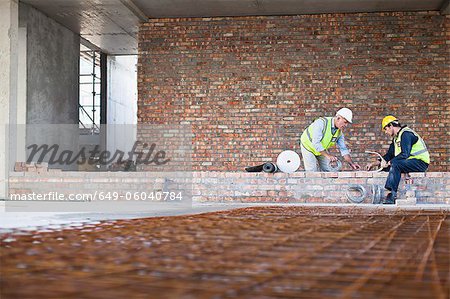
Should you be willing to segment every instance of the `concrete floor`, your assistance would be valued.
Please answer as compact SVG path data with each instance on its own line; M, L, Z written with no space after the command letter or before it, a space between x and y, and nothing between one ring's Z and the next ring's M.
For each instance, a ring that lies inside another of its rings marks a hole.
M0 236L1 279L1 298L279 298L319 298L342 297L369 298L447 298L450 290L450 221L448 209L434 207L417 209L353 206L282 206L253 207L201 214L105 221L76 226L37 231L20 234L5 233Z

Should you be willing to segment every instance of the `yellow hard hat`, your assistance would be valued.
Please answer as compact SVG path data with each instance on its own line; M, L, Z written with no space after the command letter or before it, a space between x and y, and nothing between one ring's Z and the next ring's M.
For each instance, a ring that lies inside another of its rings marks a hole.
M389 116L384 117L382 121L382 128L381 128L382 130L389 124L394 121L398 121L399 120L395 117L391 115L387 115Z

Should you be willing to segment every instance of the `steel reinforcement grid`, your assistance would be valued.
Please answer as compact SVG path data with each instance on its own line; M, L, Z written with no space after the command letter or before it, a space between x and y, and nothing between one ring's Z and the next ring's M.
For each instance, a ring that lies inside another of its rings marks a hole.
M9 232L1 235L1 298L335 298L449 298L450 270L450 222L448 211L364 209L349 207L283 207L244 208L236 210L195 215L112 221L67 228L54 231L44 230L37 232Z

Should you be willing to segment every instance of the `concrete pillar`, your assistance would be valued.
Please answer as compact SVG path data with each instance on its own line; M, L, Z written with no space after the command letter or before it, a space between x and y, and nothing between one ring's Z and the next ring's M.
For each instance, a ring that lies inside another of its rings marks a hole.
M9 130L8 124L16 122L17 89L18 69L18 1L14 0L0 0L0 92L0 198L7 198L8 194L9 160L9 151L10 147Z
M15 150L14 150L16 157L11 152L10 159L12 160L10 164L14 164L14 162L26 162L26 153L25 149L26 145L26 123L27 101L27 27L20 27L20 15L19 17L18 46L18 79L17 86L18 84L17 99L17 122L16 133L17 145ZM20 5L19 10L20 12Z

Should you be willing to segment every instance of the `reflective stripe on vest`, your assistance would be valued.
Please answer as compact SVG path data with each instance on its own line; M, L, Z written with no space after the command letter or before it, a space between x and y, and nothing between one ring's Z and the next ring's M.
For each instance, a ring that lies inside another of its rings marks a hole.
M429 164L430 162L430 158L428 150L424 141L416 132L411 129L407 127L404 127L399 133L399 135L394 138L394 146L395 150L394 152L395 156L399 155L401 152L401 137L403 133L403 132L407 131L413 133L417 138L418 136L418 141L412 146L410 155L407 159L416 159L424 161L424 162Z
M335 145L337 140L341 135L341 130L337 129L334 135L331 130L332 124L332 117L323 117L319 119L324 122L324 128L322 132L322 138L320 141L322 145L325 150ZM317 156L322 155L314 147L312 143L312 124L305 129L301 136L301 143L306 149L312 153Z

